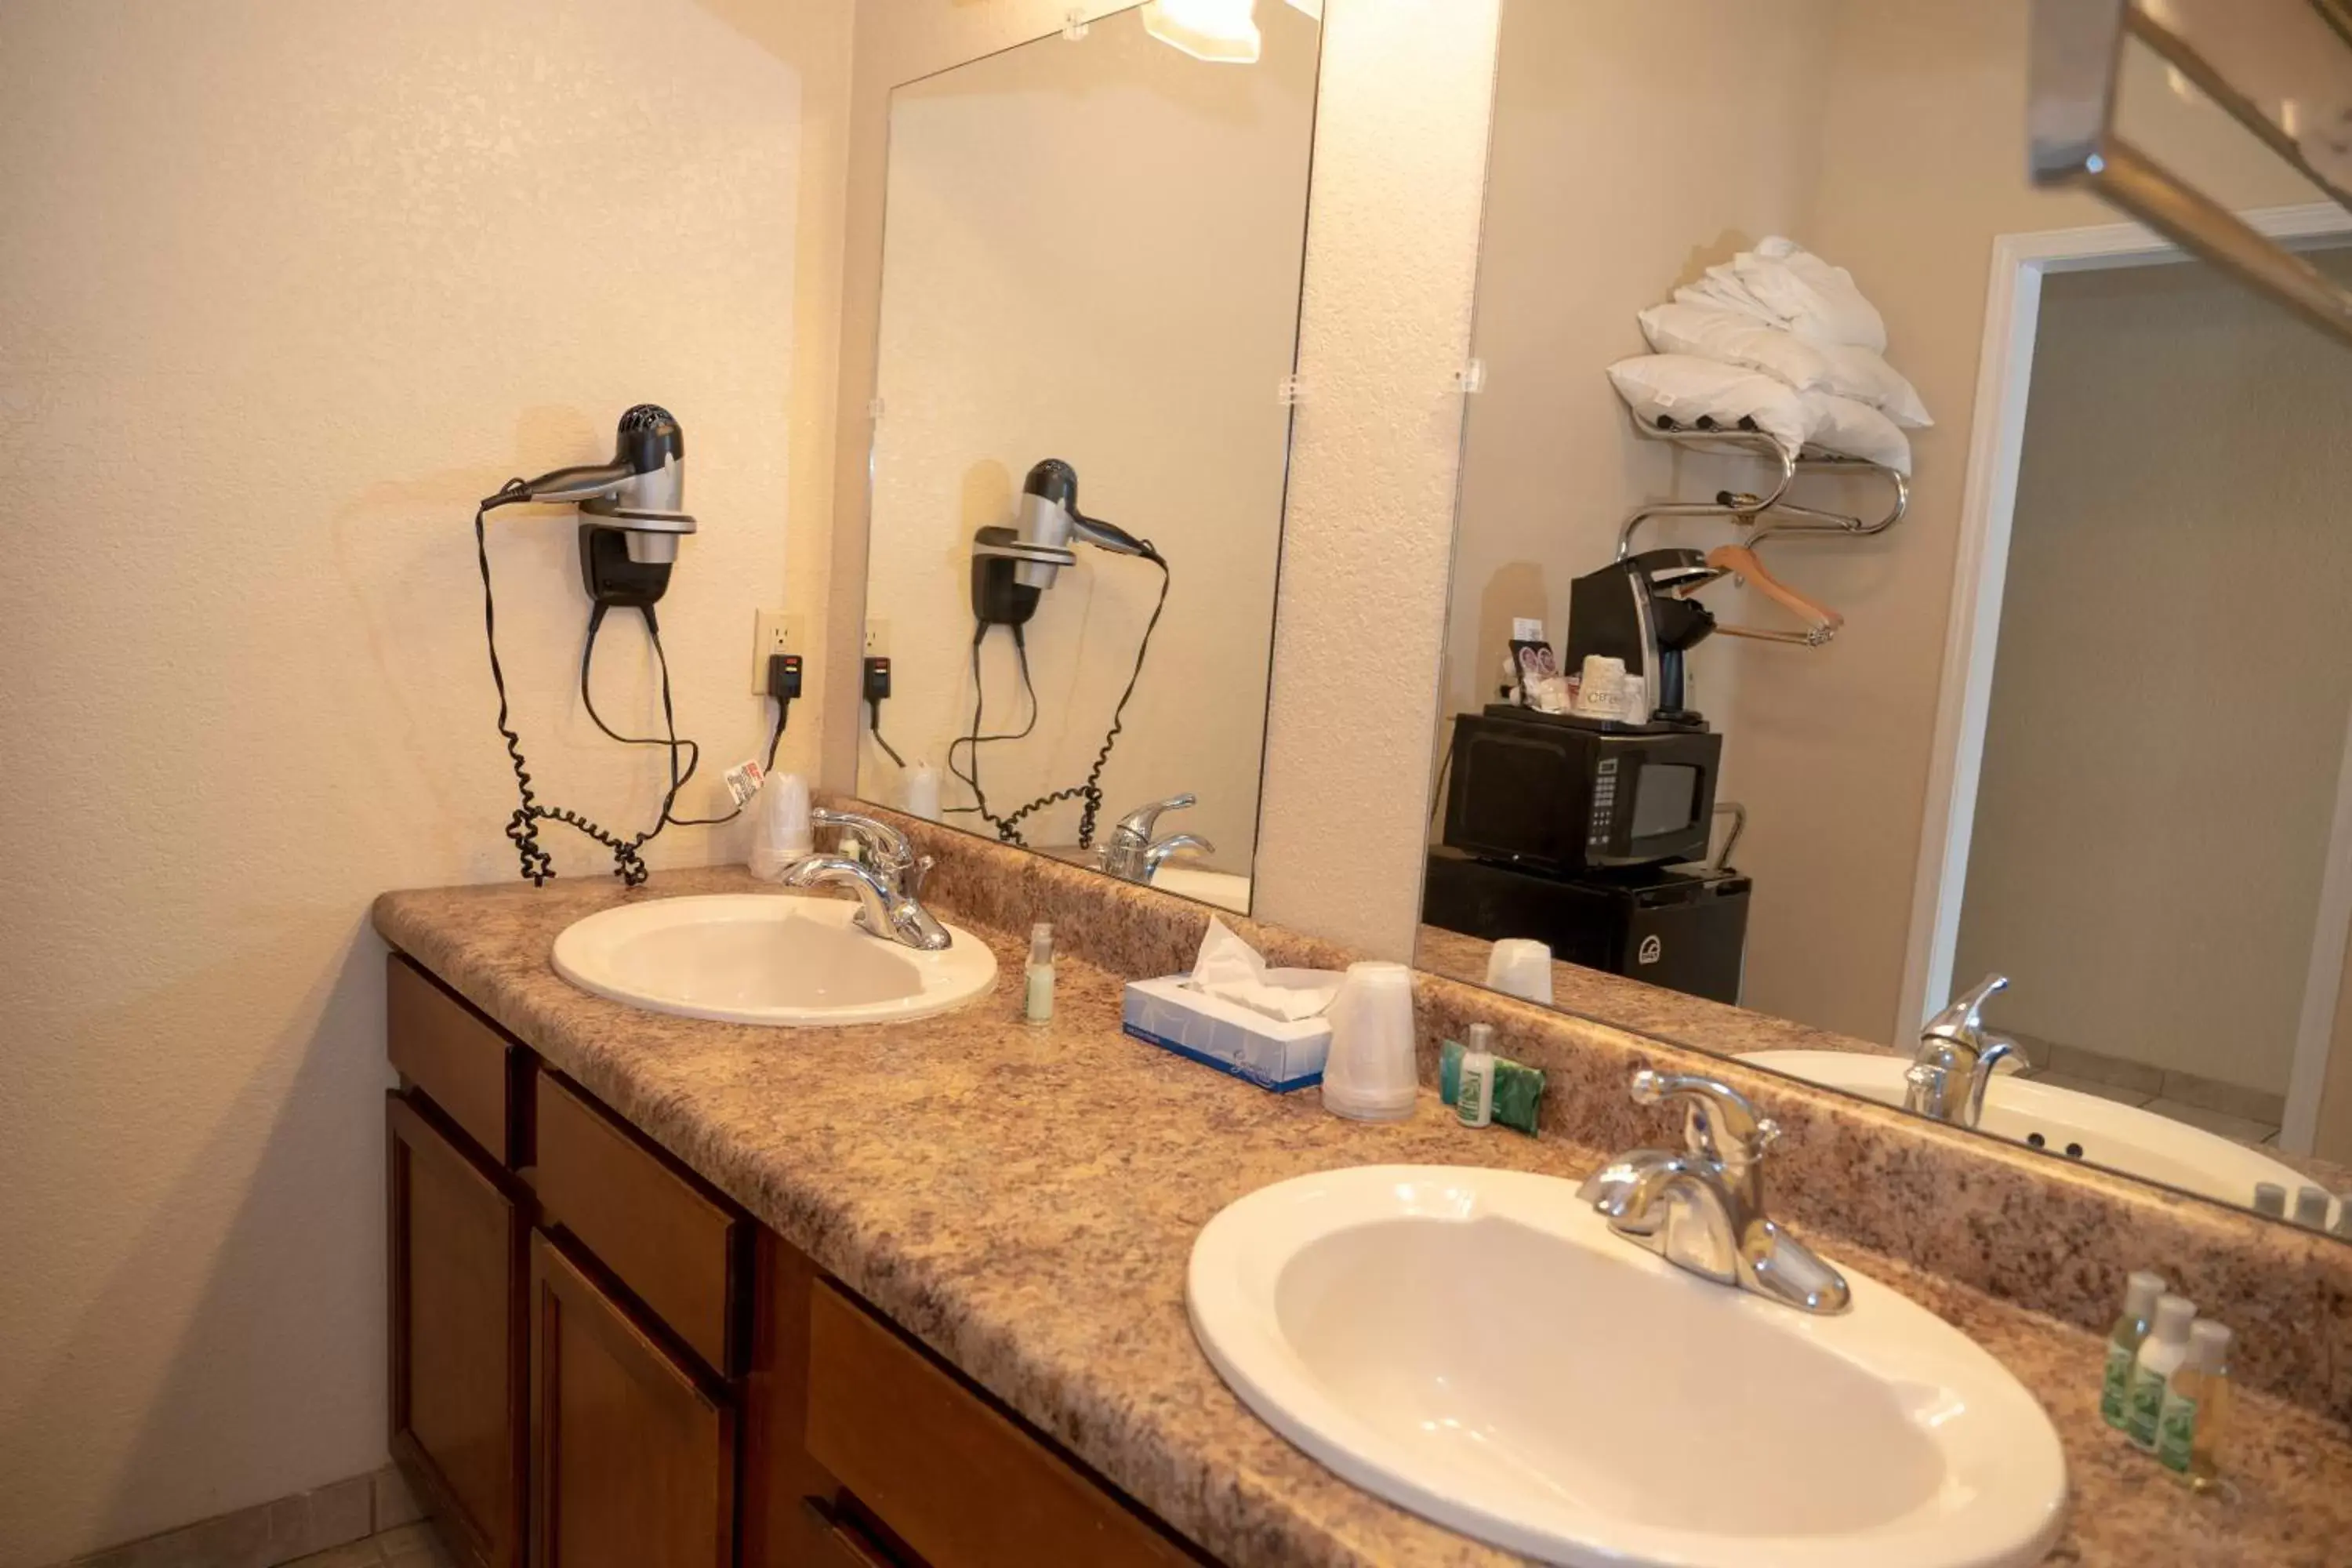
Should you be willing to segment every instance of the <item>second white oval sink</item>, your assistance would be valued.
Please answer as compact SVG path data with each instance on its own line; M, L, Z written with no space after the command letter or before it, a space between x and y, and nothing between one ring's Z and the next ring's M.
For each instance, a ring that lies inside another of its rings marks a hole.
M717 1021L776 1026L835 1026L911 1019L942 1012L990 990L998 971L994 954L978 937L950 925L951 946L939 952L924 952L869 934L852 923L859 907L851 901L778 893L682 897L626 904L586 917L558 934L552 963L562 978L595 994L656 1012Z
M2252 1206L2258 1184L2277 1184L2291 1197L2312 1179L2243 1144L2151 1111L2017 1076L2000 1074L1989 1083L1978 1131L2239 1206ZM1889 1105L1903 1105L1909 1059L1890 1055L1821 1050L1770 1050L1743 1055L1740 1060ZM2338 1208L2332 1204L2326 1223L2332 1224Z
M1849 1270L1850 1310L1820 1317L1690 1275L1621 1237L1563 1180L1492 1169L1364 1166L1278 1183L1231 1205L1202 1228L1191 1258L1187 1299L1196 1336L1217 1372L1267 1424L1347 1479L1441 1523L1548 1563L1600 1568L2004 1568L2038 1562L2062 1522L2066 1475L2057 1436L2040 1404L1981 1348L1910 1300Z

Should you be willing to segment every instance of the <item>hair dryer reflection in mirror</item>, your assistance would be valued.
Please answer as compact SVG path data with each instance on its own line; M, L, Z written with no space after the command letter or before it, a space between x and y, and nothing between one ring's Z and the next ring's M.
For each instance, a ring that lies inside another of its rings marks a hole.
M972 586L974 616L981 625L1023 626L1034 615L1042 593L1054 585L1060 569L1076 563L1072 542L1082 542L1118 554L1150 556L1150 544L1112 523L1083 514L1077 503L1077 475L1067 461L1048 458L1032 467L1016 500L1014 525L981 528L974 542Z

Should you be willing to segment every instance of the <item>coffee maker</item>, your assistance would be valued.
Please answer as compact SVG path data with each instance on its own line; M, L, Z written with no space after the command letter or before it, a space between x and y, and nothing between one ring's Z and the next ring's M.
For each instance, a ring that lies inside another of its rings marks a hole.
M1646 688L1648 720L1634 723L1498 704L1455 719L1442 844L1428 854L1423 916L1424 922L1490 941L1517 936L1547 942L1559 959L1736 1005L1741 984L1750 879L1729 868L1705 864L1722 741L1689 704L1684 656L1716 629L1712 614L1678 593L1721 575L1697 551L1661 548L1622 559L1571 582L1567 668L1593 655L1615 658Z
M1722 575L1698 551L1666 547L1631 555L1572 581L1563 669L1576 671L1589 655L1621 659L1629 677L1639 675L1645 684L1652 721L1667 728L1706 730L1705 720L1687 708L1684 655L1714 631L1717 620L1706 607L1678 595Z

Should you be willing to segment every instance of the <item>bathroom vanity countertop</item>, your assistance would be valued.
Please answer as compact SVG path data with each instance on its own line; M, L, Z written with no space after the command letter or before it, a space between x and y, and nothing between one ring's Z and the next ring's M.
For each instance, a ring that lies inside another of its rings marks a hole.
M601 880L387 893L375 904L379 931L873 1304L1217 1558L1233 1564L1484 1564L1514 1559L1406 1513L1339 1479L1254 1418L1196 1349L1185 1314L1185 1268L1197 1229L1224 1205L1268 1183L1315 1170L1381 1162L1490 1164L1577 1177L1601 1156L1566 1142L1462 1130L1429 1097L1404 1124L1357 1125L1325 1115L1312 1092L1280 1098L1128 1038L1118 1031L1120 977L1067 956L1058 963L1056 1019L1034 1030L1014 1017L1026 939L958 920L991 942L1002 966L994 996L929 1020L842 1029L780 1030L697 1022L634 1010L574 990L547 959L555 933L586 913L632 899L760 889L740 869L666 872L635 893ZM2093 1335L1852 1247L1829 1249L1855 1268L1905 1290L1979 1341L2043 1400L2063 1436L2073 1488L2068 1524L2050 1563L2326 1568L2352 1540L2352 1435L2308 1411L2254 1395L2241 1401L2230 1493L2193 1497L2100 1423L2095 1408L2101 1347Z

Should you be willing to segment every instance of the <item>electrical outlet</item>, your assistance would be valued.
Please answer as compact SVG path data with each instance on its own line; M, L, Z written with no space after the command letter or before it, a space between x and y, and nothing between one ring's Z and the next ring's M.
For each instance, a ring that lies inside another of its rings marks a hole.
M889 656L889 626L887 621L876 619L866 621L863 654L866 659L886 658Z
M755 614L755 631L751 689L754 695L769 696L768 658L774 654L799 654L803 652L804 634L802 616L780 611L760 611Z

